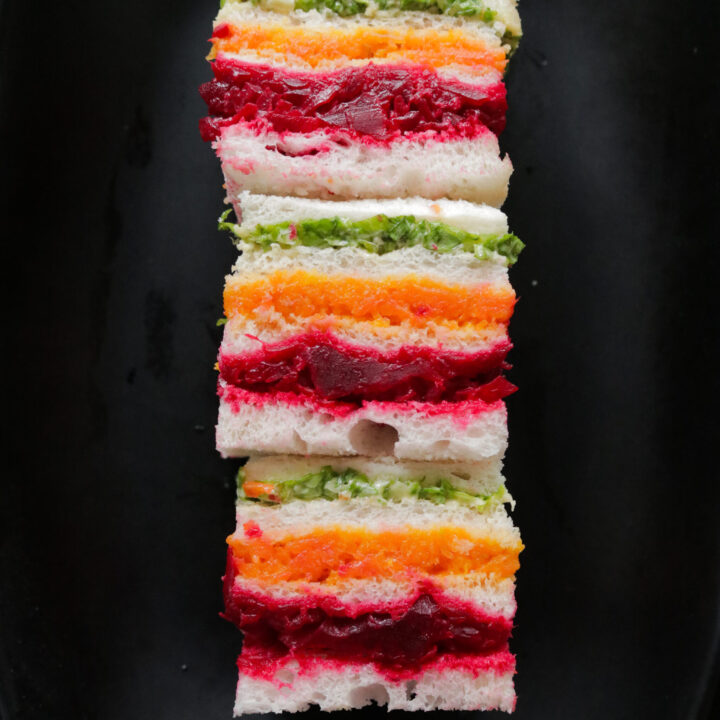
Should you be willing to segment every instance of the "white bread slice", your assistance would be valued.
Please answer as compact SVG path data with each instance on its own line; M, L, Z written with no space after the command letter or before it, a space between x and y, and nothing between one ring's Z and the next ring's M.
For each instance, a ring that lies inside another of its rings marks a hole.
M245 540L244 525L249 522L258 525L264 539L277 540L305 535L317 530L338 527L344 530L358 529L373 533L391 530L418 530L430 531L435 528L454 528L461 529L477 539L490 540L507 547L515 547L520 541L520 534L502 504L497 504L482 512L453 502L438 505L414 498L406 498L397 502L379 503L372 497L360 497L343 501L323 502L296 502L277 505L265 505L257 503L237 503L236 508L236 536L239 541Z
M491 670L482 672L470 667L431 664L413 678L395 679L379 672L373 664L319 662L316 668L303 666L297 659L290 659L277 667L273 677L249 676L240 671L233 714L296 712L303 711L316 704L324 711L361 708L374 702L380 705L387 705L388 710L484 710L497 709L509 712L514 710L516 700L513 682L514 668L499 672Z
M365 14L359 14L343 17L326 8L314 9L309 11L295 10L293 0L261 0L259 4L243 1L229 0L220 10L213 25L215 27L227 23L239 26L246 24L271 24L317 28L329 27L347 29L358 27L374 27L387 28L404 27L442 32L452 29L459 29L470 35L486 38L490 47L500 46L502 36L508 31L516 36L520 34L520 20L514 0L485 0L484 6L498 13L493 23L484 23L480 17L464 17L418 11L383 10L370 3Z
M229 388L220 380L220 406L216 435L216 446L222 457L243 457L255 454L312 454L346 456L390 456L408 460L473 462L504 452L507 445L507 422L505 405L500 401L487 406L482 403L447 403L438 405L418 402L396 403L369 402L358 408L342 414L329 412L335 404L316 406L310 401L292 395L292 404L282 395L265 396ZM233 397L232 402L228 398L228 390Z
M250 244L242 244L242 253L232 268L235 276L261 276L270 275L279 271L292 272L301 270L326 276L346 276L379 280L409 276L429 278L445 285L467 286L492 285L499 290L511 290L507 268L503 262L478 258L473 253L463 252L443 254L430 251L421 246L406 247L381 255L374 254L357 247L323 248L300 246L285 248L275 245L266 250ZM228 276L226 280L231 285L234 276Z
M268 129L258 134L258 128L239 123L225 129L214 145L221 162L230 198L243 190L264 194L287 195L331 199L414 197L460 199L499 207L505 199L512 168L509 158L501 159L497 137L488 131L472 139L448 139L434 132L403 136L387 145L358 141L346 132L321 130L311 133L278 133Z
M375 198L346 201L323 200L288 196L263 195L242 191L231 198L243 231L249 231L259 225L269 225L286 222L296 222L329 218L338 218L350 222L356 222L382 215L389 217L412 216L418 220L440 223L478 235L502 235L508 232L508 217L499 209L485 205L479 205L464 201L453 201L445 199L430 200L419 197L380 199Z
M402 462L391 458L368 458L364 457L340 458L329 456L252 456L243 469L245 480L249 482L274 483L298 479L308 474L320 472L324 467L330 467L338 473L351 469L363 474L372 482L379 482L397 480L411 482L424 478L429 486L443 480L450 482L454 488L478 495L493 495L505 481L502 472L503 461L500 453L473 463L426 463L407 461Z
M371 65L389 66L393 67L413 65L406 60L395 57L375 57L370 60L362 59L330 58L313 65L299 57L268 49L260 51L253 49L244 49L238 52L218 51L216 58L225 61L256 64L282 70L312 73L329 73L350 68L360 69ZM503 74L494 67L487 65L466 66L448 62L448 64L431 68L441 79L454 80L474 86L479 89L494 85L503 81Z
M334 316L317 316L309 318L289 319L274 311L257 309L253 318L237 315L230 318L226 323L220 353L230 355L259 351L261 343L273 344L313 330L329 332L341 341L386 352L391 352L403 346L425 346L449 351L471 353L487 351L508 338L506 327L502 325L487 326L483 328L476 326L459 326L455 323L444 324L432 321L419 328L405 322L399 325L391 325L378 321L364 321Z
M238 590L274 600L292 603L307 603L309 598L316 603L329 602L336 607L341 604L348 609L348 616L366 612L384 612L390 606L397 606L402 603L412 604L417 596L428 591L429 580L425 578L346 578L339 580L330 587L301 581L284 581L280 583L269 583L236 576L233 584ZM516 613L515 584L512 578L501 579L477 573L469 573L461 575L434 576L430 585L451 601L469 604L491 616L512 619Z

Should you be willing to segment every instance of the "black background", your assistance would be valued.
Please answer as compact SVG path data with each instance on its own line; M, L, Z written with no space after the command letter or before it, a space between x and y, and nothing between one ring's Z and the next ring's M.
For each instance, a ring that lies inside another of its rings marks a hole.
M232 246L214 229L222 197L219 165L196 132L203 107L195 88L211 74L204 60L215 0L2 1L0 6L5 356L10 357L2 415L5 465L0 503L0 714L3 718L218 719L230 718L240 634L219 618L225 535L233 529L233 463L220 460L213 448L215 357L223 277L233 258ZM718 486L718 308L716 290L719 233L717 34L720 20L716 2L523 0L524 38L509 75L510 116L503 143L516 165L506 208L512 227L528 246L512 276L520 297L514 324L513 380L522 388L510 401L511 439L507 470L525 543L514 648L518 654L518 719L710 718L720 629L720 502Z

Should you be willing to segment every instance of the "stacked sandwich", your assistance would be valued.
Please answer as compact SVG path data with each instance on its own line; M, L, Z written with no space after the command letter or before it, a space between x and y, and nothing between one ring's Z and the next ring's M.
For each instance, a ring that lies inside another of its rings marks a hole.
M212 52L214 80L201 88L211 114L200 127L204 137L214 142L231 196L240 188L260 193L328 198L355 197L449 197L500 205L505 196L512 165L500 157L496 135L505 127L506 94L502 78L510 45L503 40L520 32L513 0L314 0L250 2L228 0L221 9L215 23Z
M500 209L512 167L499 153L497 136L504 126L506 103L502 72L520 31L513 0L270 0L260 3L226 0L216 18L211 56L215 78L200 89L210 109L200 128L220 156L231 207L220 221L242 251L224 291L226 324L218 361L220 406L216 445L224 457L251 457L238 476L237 531L230 537L225 582L226 616L244 631L235 714L303 709L314 703L327 710L360 707L373 700L402 709L513 709L514 659L507 648L514 614L514 578L522 543L504 507L510 500L500 471L508 437L504 398L516 388L505 378L510 343L506 329L516 300L507 273L522 248Z

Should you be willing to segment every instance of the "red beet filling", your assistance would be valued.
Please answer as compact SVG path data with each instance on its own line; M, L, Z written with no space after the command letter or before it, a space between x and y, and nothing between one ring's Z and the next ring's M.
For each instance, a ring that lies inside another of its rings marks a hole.
M390 668L397 667L419 666L445 654L487 655L506 650L513 623L506 618L488 616L453 607L428 594L420 595L411 607L398 616L385 612L369 612L353 617L333 615L317 607L304 607L293 601L276 601L264 599L233 589L226 593L226 618L244 631L246 648L265 648L274 655L293 653L317 655L348 661L358 660L375 662Z
M442 131L472 137L487 129L498 135L504 130L507 105L505 85L501 82L481 86L444 78L431 70L413 66L370 65L323 73L290 71L270 66L218 58L213 64L215 79L201 86L200 93L208 106L209 116L200 122L201 134L206 141L216 140L224 127L243 121L251 121L262 118L277 132L310 132L325 128L344 129L382 140L402 132Z
M497 344L493 349L478 353L465 353L437 350L428 347L404 346L394 351L386 353L341 342L328 333L312 332L273 344L264 344L259 352L237 356L221 355L219 362L220 377L229 384L256 393L291 392L318 397L322 399L360 404L364 401L383 401L394 402L413 401L430 402L480 400L490 404L516 391L516 387L502 376L502 372L510 367L504 360L512 345L506 341Z

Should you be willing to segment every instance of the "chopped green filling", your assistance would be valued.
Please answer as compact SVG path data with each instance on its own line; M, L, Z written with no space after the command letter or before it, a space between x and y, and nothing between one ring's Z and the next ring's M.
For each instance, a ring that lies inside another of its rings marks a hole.
M376 254L381 255L403 248L421 246L428 250L441 253L460 251L470 252L482 260L502 260L509 266L515 263L524 246L521 240L513 234L478 235L440 223L417 219L412 216L389 217L385 215L379 215L360 221L346 221L340 218L331 218L306 220L296 223L286 222L269 225L259 225L251 229L242 229L239 225L226 221L231 210L227 210L220 218L219 229L231 232L238 240L256 245L265 250L276 244L285 249L298 246L325 248L357 247Z
M486 7L483 0L294 0L294 9L304 11L319 10L325 8L343 17L347 17L359 14L365 14L369 8L376 8L383 11L422 11L435 14L442 14L461 17L475 17L486 23L494 22L498 12ZM252 4L272 7L274 0L251 0ZM220 0L220 7L225 6L226 0ZM286 5L293 5L291 0ZM286 2L281 2L284 7Z
M369 3L356 0L295 0L294 6L296 10L309 11L325 7L340 16L346 17L358 14L364 13Z
M366 12L369 6L373 5L380 10L415 11L423 11L436 14L445 14L450 16L477 17L487 23L493 22L496 16L496 12L485 7L485 3L481 0L377 0L373 3L366 0L295 0L294 7L298 10L308 11L324 7L341 16L345 17Z
M480 511L492 505L504 502L508 496L503 484L495 492L487 495L478 495L458 489L448 479L419 478L410 480L382 478L371 480L366 475L351 468L339 472L326 465L320 471L309 473L299 478L272 482L273 492L271 496L264 494L248 498L243 488L245 482L244 469L240 469L237 476L238 500L258 502L265 504L275 504L301 500L323 499L328 500L374 497L386 501L396 501L412 497L440 504L453 501Z

